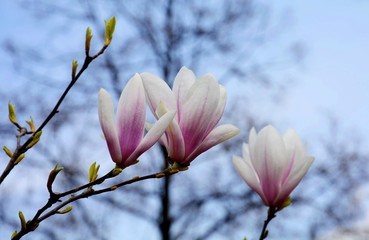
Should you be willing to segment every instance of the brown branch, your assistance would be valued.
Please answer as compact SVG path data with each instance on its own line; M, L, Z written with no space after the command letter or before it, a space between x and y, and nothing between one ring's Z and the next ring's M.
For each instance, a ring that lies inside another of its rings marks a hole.
M72 74L72 78L69 84L57 102L53 109L34 133L28 138L26 142L21 145L20 142L20 138L25 135L27 131L25 133L21 132L17 137L17 146L15 150L6 167L0 177L0 185L12 170L17 164L16 161L21 154L25 153L28 149L28 145L33 141L34 137L42 131L42 130L49 122L58 112L59 107L71 89L80 77L84 71L88 68L89 64L103 53L109 45L105 44L104 45L99 52L92 56L91 56L86 52L85 60L81 68L78 73L74 77ZM18 130L26 129L20 126L19 125Z
M105 176L110 176L110 172L100 179L93 182L63 193L59 194L50 194L50 197L48 201L43 207L39 209L35 215L32 220L28 221L25 228L21 229L17 234L13 236L12 240L18 240L28 233L34 231L38 227L41 222L50 217L57 214L60 214L60 210L70 204L80 199L87 198L91 196L113 191L117 189L126 185L145 180L150 179L157 178L168 177L181 171L181 169L175 169L169 168L157 173L148 175L141 177L137 176L129 180L124 181L106 188L95 190L90 185L96 185L102 183L101 179L108 178ZM61 203L55 207L51 210L47 212L45 211L48 209L54 204L60 201L60 197L68 195L65 193L71 193L71 195L69 199ZM85 186L89 186L85 191L77 195L72 194L76 191L87 188Z

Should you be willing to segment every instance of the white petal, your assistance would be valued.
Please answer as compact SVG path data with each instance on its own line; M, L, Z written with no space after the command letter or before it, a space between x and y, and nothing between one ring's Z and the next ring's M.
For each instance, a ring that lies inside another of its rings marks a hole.
M218 105L214 111L214 115L211 120L210 118L209 121L209 125L207 130L206 133L207 134L214 129L215 125L216 126L223 115L225 106L226 105L227 95L225 88L221 85L219 85L220 95Z
M169 110L177 110L176 107L176 103L175 98L173 93L165 81L154 75L149 73L141 73L140 75L142 79L146 94L149 106L152 112L155 113L156 110L160 102L161 100Z
M110 154L114 162L119 164L122 160L118 138L114 122L114 107L111 96L109 94L105 89L100 89L98 96L98 111L100 124L106 140Z
M130 157L127 159L126 164L127 166L131 164L135 161L136 161L138 157L156 143L158 140L164 133L168 126L172 121L175 116L176 112L172 111L170 111L163 115L152 127L147 133L139 145Z
M296 187L300 182L307 172L314 160L314 158L312 157L305 157L304 161L303 159L303 163L298 166L293 166L293 167L290 174L286 180L283 186L279 197L281 198L285 198L289 196L290 194Z
M284 143L281 137L276 129L269 125L261 130L258 135L256 140L255 147L255 155L251 160L256 172L259 177L264 194L269 201L276 198L279 193L281 185L281 179L283 175L284 171L286 167L287 159Z
M166 142L168 144L165 144L166 148L168 152L168 156L171 157L172 160L176 162L180 162L184 160L185 150L184 140L182 134L181 130L176 119L173 119L173 120L169 125L163 136L165 136ZM165 105L161 102L160 102L156 111L157 116L160 117L164 115L164 114L168 112L168 110Z
M135 74L128 82L121 95L119 100L117 114L117 129L118 135L122 156L123 161L130 156L137 147L141 141L143 137L144 133L145 119L146 113L146 102L145 93L142 81L139 75Z
M192 71L185 67L182 67L178 73L174 81L173 86L173 92L176 100L177 108L180 111L183 105L187 98L188 92L191 87L195 82L196 81L196 77ZM176 113L180 116L181 112Z
M264 203L266 203L266 199L261 188L259 180L249 158L241 158L237 156L233 156L233 163L238 173L251 188L258 193L261 198L263 199Z
M220 93L219 86L215 79L210 76L205 76L194 84L189 91L188 98L184 105L183 104L183 109L180 110L181 112L179 123L184 139L186 147L186 155L192 152L204 139L207 135L208 127L214 116L214 110L218 105Z
M210 133L198 147L188 156L183 164L188 164L197 157L197 156L206 151L214 146L219 144L239 134L240 130L236 127L233 125L229 124L225 124L217 127L210 132Z

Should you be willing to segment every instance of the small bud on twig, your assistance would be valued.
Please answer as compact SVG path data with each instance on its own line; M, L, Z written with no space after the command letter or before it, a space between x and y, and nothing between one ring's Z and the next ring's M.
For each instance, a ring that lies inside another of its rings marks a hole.
M72 209L72 206L68 206L64 209L56 212L59 214L65 214L71 211L72 211L73 207Z
M96 162L95 162L90 166L89 171L88 179L89 177L89 182L92 182L96 180L98 175L98 173L97 175L100 165L96 165Z
M15 105L12 105L9 101L8 106L9 115L8 116L10 121L18 127L17 119L16 118Z
M32 141L27 145L27 149L29 149L35 145L39 141L42 134L42 131L39 131L35 133L32 137Z
M12 151L5 146L4 145L3 149L6 154L11 158L13 155Z
M11 238L12 240L18 233L16 230L12 233Z
M22 154L21 153L15 161L14 164L16 165L21 162L24 158L25 157L25 153Z
M113 37L113 34L115 29L116 19L114 15L110 20L105 20L105 46L106 46L110 44Z
M58 164L56 164L53 170L50 171L49 176L47 182L47 188L49 192L49 193L53 193L52 189L52 185L55 180L58 173L63 170L63 167L58 168Z
M24 231L26 230L26 223L25 218L22 212L23 211L19 211L19 217L21 224L21 230Z
M77 60L73 60L72 63L72 79L75 79L76 74L77 70L78 64Z
M31 116L29 121L26 121L26 123L30 126L30 130L31 132L35 132L36 131L33 119Z
M93 34L92 36L92 31L90 27L88 27L86 31L85 47L86 56L89 56L90 46L91 41Z
M113 172L111 172L113 176L116 176L120 174L123 170L123 169L119 167L115 167L112 171Z

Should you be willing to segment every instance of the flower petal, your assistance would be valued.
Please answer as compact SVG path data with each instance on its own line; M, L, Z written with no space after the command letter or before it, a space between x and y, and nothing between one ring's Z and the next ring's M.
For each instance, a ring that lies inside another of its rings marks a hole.
M173 93L169 87L166 82L154 75L149 73L141 73L140 75L142 79L144 87L146 93L146 97L148 101L149 107L154 114L160 102L161 100L169 110L177 110L176 107L176 103L175 98Z
M236 127L233 125L229 124L225 124L217 127L210 132L210 133L204 140L185 160L182 164L188 164L199 155L204 152L216 145L217 145L239 134L240 130Z
M258 135L255 144L255 157L251 159L255 170L259 177L264 194L268 200L276 199L281 187L281 179L283 175L284 170L287 157L283 140L276 129L269 125L261 130Z
M238 173L251 188L256 192L257 192L262 199L265 204L267 204L267 199L266 199L262 190L260 184L258 177L255 171L252 166L250 158L242 158L237 156L233 156L233 163Z
M118 138L114 122L114 107L111 96L109 94L105 89L100 89L98 96L98 112L100 124L105 138L107 143L110 154L113 161L119 164L122 160Z
M138 157L156 143L158 140L164 133L168 126L172 121L176 114L176 112L174 111L169 111L160 118L151 128L147 133L140 143L139 145L132 154L127 160L125 164L127 166L131 164L136 161Z
M181 130L176 119L173 119L173 120L169 125L165 133L166 144L165 145L168 152L168 155L173 161L180 162L184 160L185 151L185 147L183 138ZM160 102L157 109L156 110L156 114L159 118L163 115L168 112L168 110L164 104L163 102Z
M183 137L185 142L186 150L186 155L188 155L203 141L207 134L208 127L214 116L214 110L218 105L220 93L219 86L217 82L213 77L206 75L206 76L198 80L191 88L187 97L187 101L183 104L183 109L179 110L181 111L180 121L179 124L182 131Z
M284 184L281 191L279 198L282 199L286 199L294 189L300 182L307 172L314 160L314 158L312 157L306 157L298 164L294 164L292 167L291 171Z
M123 161L131 155L143 138L145 121L146 109L145 93L141 78L138 74L135 74L134 77L129 80L120 97L118 105L117 116L117 125L118 135L122 156Z
M178 111L177 113L179 117L181 114L180 110L181 110L184 103L186 101L189 90L191 87L196 81L196 77L194 73L186 67L182 67L178 73L174 81L173 86L173 91L176 101L176 106ZM178 122L180 122L180 119L178 119Z
M224 112L225 104L226 106L227 94L225 88L221 85L219 85L220 95L218 105L214 111L214 115L212 119L209 119L209 124L208 128L206 132L206 135L214 129L214 128L218 123L222 116Z

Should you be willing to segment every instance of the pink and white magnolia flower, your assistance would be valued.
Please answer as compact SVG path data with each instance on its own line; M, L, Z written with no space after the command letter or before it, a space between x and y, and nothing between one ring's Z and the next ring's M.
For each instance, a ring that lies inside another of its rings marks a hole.
M313 157L307 155L306 148L295 131L290 128L282 137L273 126L268 125L257 134L254 128L250 132L248 144L243 143L243 157L233 156L233 162L236 169L240 175L250 187L260 195L265 205L278 208L283 206L292 191L296 187L307 172L314 159Z
M171 161L176 162L184 166L188 165L200 154L214 146L233 137L239 133L239 129L231 124L227 124L216 127L217 124L222 116L226 102L226 91L224 87L218 84L217 80L211 75L206 75L197 80L193 72L185 67L182 67L175 79L173 85L173 90L171 90L165 81L149 73L144 73L140 74L142 78L148 101L151 110L157 119L168 111L176 111L175 117L160 141L166 148Z
M146 98L142 80L138 74L135 74L129 81L121 94L117 109L117 122L116 127L114 121L114 106L111 97L107 91L103 89L100 90L98 96L98 109L100 124L108 146L109 151L113 161L120 167L127 167L136 161L139 156L157 142L173 119L175 115L175 111L170 111L163 115L148 132L144 137L146 108Z

